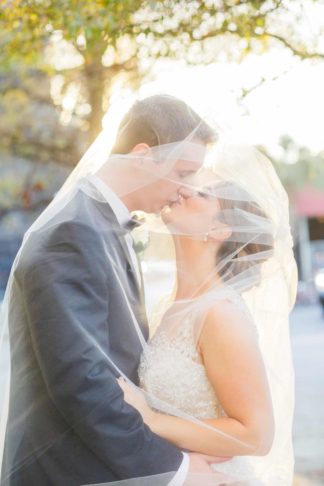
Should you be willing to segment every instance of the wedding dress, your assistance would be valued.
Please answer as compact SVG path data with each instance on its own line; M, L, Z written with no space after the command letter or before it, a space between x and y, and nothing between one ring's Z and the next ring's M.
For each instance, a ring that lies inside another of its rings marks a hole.
M226 415L209 380L197 349L197 339L195 335L193 315L188 315L179 325L175 326L176 332L171 337L162 322L149 342L142 355L139 370L141 388L148 392L148 397L153 396L171 405L184 413L201 420L212 419ZM233 478L233 484L240 484L248 486L275 485L287 485L288 483L278 477L274 484L272 476L271 482L261 478L263 468L259 462L264 462L264 458L248 456L237 456L226 462L212 465L215 470ZM231 300L242 312L246 313L251 317L243 300L238 294L232 293ZM154 401L150 404L154 409Z

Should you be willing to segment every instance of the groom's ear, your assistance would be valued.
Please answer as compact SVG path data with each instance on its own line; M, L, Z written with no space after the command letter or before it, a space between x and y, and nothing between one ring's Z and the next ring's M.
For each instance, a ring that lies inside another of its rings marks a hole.
M144 143L140 143L136 145L135 145L131 151L130 153L144 152L150 149L150 146L148 144Z
M143 158L148 155L151 149L149 145L145 143L140 143L136 145L135 145L129 154L136 155L136 158L133 159L134 165L141 166L143 162L143 160L141 156L142 154Z

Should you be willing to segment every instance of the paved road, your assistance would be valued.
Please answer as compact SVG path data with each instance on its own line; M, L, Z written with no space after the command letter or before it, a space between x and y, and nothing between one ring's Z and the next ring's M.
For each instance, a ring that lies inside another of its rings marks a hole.
M309 306L307 307L296 307L291 316L292 342L296 376L296 402L294 428L294 442L296 461L296 473L308 478L310 482L299 482L295 484L324 485L324 320L319 306Z
M305 306L303 307L296 307L291 316L292 343L296 374L296 404L294 428L294 438L296 461L296 477L295 486L315 486L324 485L324 321L319 306ZM3 391L3 382L5 355L8 351L6 345L4 354L0 354L0 407Z

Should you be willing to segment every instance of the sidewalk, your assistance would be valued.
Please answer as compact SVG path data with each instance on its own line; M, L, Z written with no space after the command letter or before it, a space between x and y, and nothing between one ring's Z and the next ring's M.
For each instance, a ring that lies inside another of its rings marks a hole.
M296 475L294 486L315 486L324 485L324 320L318 305L296 307L291 316L291 328L293 352L296 377L296 401L294 427L294 445L296 461L295 471Z

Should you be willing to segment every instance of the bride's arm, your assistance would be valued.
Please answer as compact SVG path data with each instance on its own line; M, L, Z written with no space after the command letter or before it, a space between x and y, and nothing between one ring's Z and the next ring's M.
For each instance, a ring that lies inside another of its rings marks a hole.
M265 455L271 447L274 431L272 405L266 375L253 324L246 318L230 302L223 302L216 305L208 314L199 337L199 346L204 364L208 377L227 416L215 419L203 420L205 424L211 426L207 428L185 419L166 415L151 411L142 413L144 419L152 431L181 448L210 455L221 456L252 455ZM136 403L131 403L136 407Z

